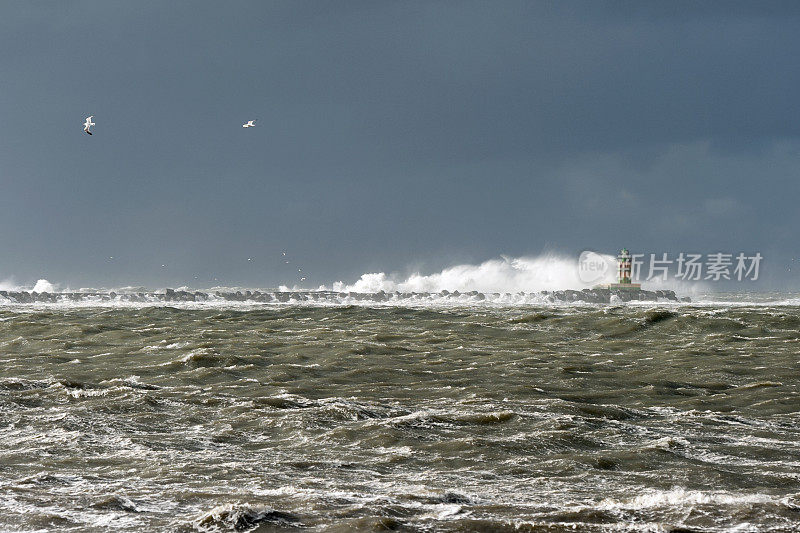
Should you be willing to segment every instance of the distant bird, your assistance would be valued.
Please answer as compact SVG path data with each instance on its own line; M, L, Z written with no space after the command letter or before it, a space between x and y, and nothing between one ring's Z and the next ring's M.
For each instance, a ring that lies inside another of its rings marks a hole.
M253 120L251 120L241 126L244 128L250 128L255 126L255 123L257 119Z
M90 130L91 127L95 125L95 124L92 120L93 116L88 116L90 117L87 117L85 122L84 125L84 130L86 134L92 135L92 133Z
M301 282L306 280L306 279L305 277L301 277L300 282L301 280Z
M302 270L303 269L298 269L298 272L301 272Z
M252 258L248 258L247 261L252 261Z

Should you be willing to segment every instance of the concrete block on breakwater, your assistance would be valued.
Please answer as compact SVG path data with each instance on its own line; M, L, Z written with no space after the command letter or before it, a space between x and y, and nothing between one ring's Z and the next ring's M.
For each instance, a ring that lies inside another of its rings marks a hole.
M689 302L689 297L679 298L672 290L632 290L608 288L507 293L481 293L477 291L464 292L443 290L439 292L387 292L382 290L374 293L324 291L281 291L273 290L219 291L209 292L168 289L162 292L84 292L59 292L55 293L20 291L0 291L0 302L21 304L71 302L136 302L141 303L218 301L264 303L297 303L301 302L336 303L343 304L365 302L383 303L396 302L431 302L474 303L480 302L499 303L584 303L607 304L620 302L641 301L654 301Z

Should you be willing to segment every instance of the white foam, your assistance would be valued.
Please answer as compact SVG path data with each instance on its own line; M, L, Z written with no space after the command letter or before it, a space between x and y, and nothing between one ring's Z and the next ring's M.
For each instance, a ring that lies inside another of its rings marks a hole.
M443 290L453 291L506 292L553 290L587 288L597 283L615 281L611 275L588 284L580 280L577 258L568 258L552 254L545 254L537 257L523 257L515 258L504 256L499 259L492 259L476 265L464 264L446 268L440 272L426 275L416 272L404 279L383 272L363 274L356 282L349 284L339 282L333 283L333 290L340 291L367 292L378 292L382 290L388 292L439 292Z
M329 286L321 285L317 291L331 290L344 294L315 301L293 295L284 303L292 305L451 305L497 305L552 304L539 292L569 289L577 290L615 281L615 268L608 269L601 277L590 282L581 280L578 257L552 253L535 256L512 257L504 256L475 264L454 265L433 273L417 272L407 275L383 272L364 273L356 280L335 282ZM164 289L153 292L144 287L132 286L113 289L84 288L68 289L41 278L32 288L37 292L57 293L56 302L36 302L33 306L86 307L137 307L152 306L205 307L216 304L226 307L259 307L259 303L228 301L215 295L215 291L230 292L256 290L269 293L276 289L249 287L178 288L189 292L199 290L208 296L203 302L164 302ZM665 289L674 291L680 296L691 295L693 306L800 306L800 299L796 293L751 294L712 293L708 284L670 279L665 281L655 279L642 283L645 290ZM389 293L389 297L378 303L362 298L353 298L348 293L377 293L381 291ZM31 286L21 287L11 279L0 280L0 290L31 290ZM309 288L281 285L278 291L310 293ZM128 301L119 294L142 293L137 301ZM68 300L66 293L85 294L79 301ZM13 305L16 301L0 296L0 305ZM458 291L461 295L441 297L441 291ZM653 302L628 302L628 305L651 305ZM606 260L614 262L612 256L596 254ZM393 292L406 293L403 298L394 297ZM611 297L613 305L621 303L618 298ZM110 291L117 293L115 297L109 298ZM480 296L467 294L477 290ZM280 304L273 300L270 305ZM667 301L659 304L672 305Z
M664 491L659 490L649 491L630 499L623 500L609 499L602 500L598 507L606 510L621 509L630 509L634 510L663 507L681 507L708 504L722 506L734 506L758 504L773 502L773 498L767 495L758 493L740 494L718 491L708 491L686 490L678 486L670 490Z
M333 291L372 292L439 292L443 290L464 292L477 291L484 293L501 292L511 293L590 288L599 284L616 283L616 272L611 268L599 278L585 281L580 278L578 258L550 253L532 257L503 257L485 261L477 265L469 264L455 265L433 274L414 273L404 278L400 276L383 272L363 273L359 279L350 284L340 281L333 284ZM679 291L683 293L694 293L703 288L698 285L677 280L658 280L645 282L643 287L649 290L666 289ZM614 257L602 255L605 260L613 262Z
M44 292L51 293L55 291L54 285L45 279L39 279L36 283L33 288L33 292L41 293Z

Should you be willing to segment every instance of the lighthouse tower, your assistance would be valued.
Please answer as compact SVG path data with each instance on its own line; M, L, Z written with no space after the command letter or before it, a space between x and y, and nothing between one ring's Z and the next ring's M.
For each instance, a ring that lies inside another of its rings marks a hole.
M617 258L618 264L618 284L631 284L631 274L632 266L630 253L627 249L623 248L620 252Z
M617 257L618 267L618 283L608 284L607 288L612 289L640 290L642 286L638 283L632 283L632 257L628 249L623 248Z

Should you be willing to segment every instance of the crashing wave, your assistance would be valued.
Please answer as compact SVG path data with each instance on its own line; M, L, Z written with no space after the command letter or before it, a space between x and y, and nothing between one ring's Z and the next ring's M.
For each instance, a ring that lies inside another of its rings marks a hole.
M441 272L428 275L414 273L404 279L381 272L377 273L365 273L355 282L349 285L339 281L333 284L333 291L375 293L380 291L391 292L423 292L458 291L462 292L477 291L482 293L507 292L536 292L544 290L561 290L579 288L587 288L597 283L607 283L615 281L611 275L588 284L580 279L577 261L573 258L566 258L555 255L545 255L537 257L525 257L513 258L504 256L499 259L492 259L476 265L466 264L445 268Z
M11 281L0 282L0 303L57 303L64 302L95 303L112 302L149 303L170 302L245 302L278 303L313 302L344 304L367 302L411 303L422 302L525 304L557 302L618 303L634 300L648 301L677 300L675 292L696 294L699 285L655 280L648 283L650 290L635 292L592 288L615 281L613 268L590 280L581 279L577 258L546 254L535 257L503 257L476 264L455 265L432 274L414 273L406 277L382 272L366 273L353 283L335 282L331 286L321 285L315 290L281 285L278 289L254 290L237 287L215 287L210 289L194 290L186 286L175 289L154 290L139 286L129 286L113 290L88 288L59 290L58 286L45 279L39 279L34 286L15 287ZM611 264L614 257L597 255Z

